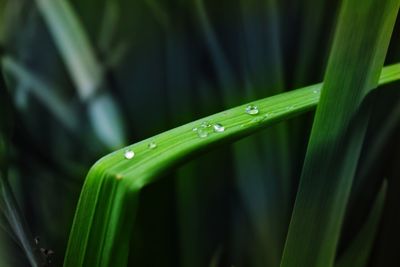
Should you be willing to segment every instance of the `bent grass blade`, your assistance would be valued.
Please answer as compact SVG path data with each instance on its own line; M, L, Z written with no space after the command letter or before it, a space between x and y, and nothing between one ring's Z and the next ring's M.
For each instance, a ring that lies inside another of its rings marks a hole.
M230 143L281 121L314 109L319 101L322 84L316 84L249 103L197 120L116 151L99 160L91 169L86 179L77 208L64 263L65 267L94 266L126 266L132 229L135 221L135 215L138 204L138 195L143 187L157 179L157 175L202 152L209 150L214 146L226 143ZM381 83L400 80L400 63L383 69L381 77ZM257 106L259 113L251 115L247 113L246 108L250 105ZM199 135L198 129L207 130L207 136L203 138ZM224 127L224 131L213 131L216 124ZM126 158L127 151L133 151L134 157L130 152Z

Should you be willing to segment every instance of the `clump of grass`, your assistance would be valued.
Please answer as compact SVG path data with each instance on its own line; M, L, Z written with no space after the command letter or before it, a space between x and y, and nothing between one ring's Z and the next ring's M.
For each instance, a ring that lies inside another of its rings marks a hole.
M364 138L371 113L382 110L382 103L377 103L373 112L369 106L376 99L372 92L377 87L381 95L393 93L385 84L400 80L400 63L382 68L400 1L396 0L343 0L324 82L283 93L286 85L298 87L321 80L333 25L337 2L306 0L302 2L268 0L232 1L178 1L174 3L152 0L130 2L109 0L103 2L58 0L15 1L0 0L0 20L8 21L0 26L0 46L6 48L0 62L12 97L0 96L0 209L5 216L0 216L0 224L24 251L30 264L36 266L53 261L37 247L28 228L45 233L57 249L54 265L75 266L124 266L128 265L199 266L316 266L361 267L370 264L376 235L381 236L379 225L382 214L390 214L395 192L391 178L396 171L376 177L376 189L367 194L371 204L361 203L370 212L354 212L359 221L350 225L362 227L353 236L341 231L345 212L351 213L361 205L355 202L349 208L349 194L356 199L369 181L364 177L379 155L366 157L356 188L351 192L362 147L369 147L371 141ZM380 134L373 135L372 147L365 151L379 151L388 143L397 123L396 113L392 113ZM65 256L67 233L82 181L92 159L97 159L104 153L110 153L92 166L83 185ZM298 173L308 137L308 123L317 108L300 184L297 189ZM297 196L287 239L286 232L296 190ZM166 202L162 212L155 211L153 203ZM12 121L7 114L15 107L17 117ZM10 258L0 260L0 265L9 266ZM24 221L22 213L29 214L29 227ZM169 215L173 222L157 221ZM0 83L0 93L5 94L5 85ZM205 161L197 160L200 154L207 156ZM12 127L17 132L10 139ZM164 179L174 175L176 180ZM188 162L184 169L176 169Z

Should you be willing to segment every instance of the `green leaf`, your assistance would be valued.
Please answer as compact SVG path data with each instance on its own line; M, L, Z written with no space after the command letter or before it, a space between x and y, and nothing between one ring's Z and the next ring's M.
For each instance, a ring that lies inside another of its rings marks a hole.
M341 255L339 259L335 265L335 267L363 267L367 266L368 261L373 244L384 207L387 190L387 182L385 179L380 190L377 195L368 217L365 223L354 238L345 252Z
M76 86L79 94L82 99L86 100L93 96L96 91L101 85L103 72L101 65L96 58L95 53L85 32L78 18L67 0L60 0L56 1L48 0L36 0L38 7L46 22L56 44Z
M294 74L294 82L295 86L301 86L305 81L310 79L310 73L317 73L319 78L323 73L324 68L326 65L326 59L329 46L324 44L323 40L331 40L332 30L333 28L330 24L335 20L331 19L327 20L327 17L336 15L337 11L337 6L341 1L330 1L332 2L309 0L305 0L300 3L301 6L297 7L301 12L300 16L304 21L302 27L300 27L301 33L300 31L301 38L299 38L299 51L296 55L296 62ZM322 67L318 69L315 68L315 63L316 59L321 60L321 57L323 62ZM314 52L318 49L318 53ZM323 35L326 38L322 38Z
M289 150L288 123L281 123L263 133L236 143L233 147L235 172L237 187L245 213L248 214L251 234L255 238L250 241L253 245L252 254L245 256L250 258L251 266L278 266L283 248L283 244L286 232L286 223L290 215L290 202L292 159ZM277 9L279 1L241 0L240 5L240 16L243 26L243 41L242 64L245 75L247 95L253 96L272 95L284 92L284 77L280 26ZM238 251L232 253L242 254L240 246ZM238 236L243 235L239 231L234 234ZM242 95L242 99L246 99L246 95Z
M124 128L123 117L111 94L104 91L98 92L105 82L104 71L101 62L97 59L96 54L85 31L73 9L67 0L36 0L38 7L41 12L70 75L75 84L79 95L82 100L88 104L88 115L93 128L99 139L110 149L116 149L125 145L126 139Z
M379 74L381 70L399 7L400 1L396 0L345 0L342 6L331 54L325 76L321 99L317 109L306 156L294 209L290 224L281 265L283 267L305 266L312 267L316 266L328 267L333 265L342 223L348 200L369 117L369 103L365 99L366 95L377 86Z
M245 112L247 105L242 105L178 127L112 153L99 160L91 169L86 179L77 208L64 263L64 267L95 266L126 266L130 239L138 205L138 196L142 188L157 179L158 175L197 154L219 144L230 142L254 133L268 126L315 108L319 100L321 83L256 101L250 103L258 107L259 113L252 115ZM221 132L214 132L213 127L217 122L226 128ZM211 127L207 127L198 132L191 130L195 128L200 129L203 122L211 123ZM400 63L397 67L397 79L400 79ZM131 159L126 159L124 154L129 150ZM148 148L151 143L157 144L155 148ZM205 130L208 137L201 138L199 134L203 136ZM387 73L384 69L383 75Z
M284 221L288 221L290 215L289 194L291 188L290 181L291 160L289 156L288 133L287 125L282 123L264 133L234 144L233 149L233 155L235 178L235 184L245 213L249 215L250 225L254 238L254 255L245 256L251 258L252 266L277 266L280 260L286 228ZM197 0L195 4L195 10L210 56L213 61L224 103L229 106L241 99L252 99L262 96L276 94L283 91L283 72L278 18L276 13L277 5L276 1L265 1L253 0L239 1L239 8L231 7L226 13L240 12L240 30L238 49L237 53L240 58L240 67L243 77L235 75L234 64L228 60L226 48L228 46L226 40L220 40L216 30L219 26L213 27L215 22L209 14L215 5L202 0ZM238 90L233 90L234 86L240 83L241 78L245 81L245 88ZM186 247L187 250L192 250L189 256L197 251ZM276 203L281 203L281 207L276 208ZM199 261L194 261L204 267ZM234 234L239 236L240 232ZM231 23L236 23L233 19Z

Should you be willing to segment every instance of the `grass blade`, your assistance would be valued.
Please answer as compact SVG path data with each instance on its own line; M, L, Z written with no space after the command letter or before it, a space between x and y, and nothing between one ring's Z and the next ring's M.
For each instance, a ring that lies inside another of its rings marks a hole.
M368 92L376 87L399 7L400 1L396 0L381 1L375 0L345 0L342 6L332 51L325 76L321 99L318 106L310 139L298 192L282 260L281 267L307 266L312 267L316 266L325 267L333 265L341 227L369 116L369 110L368 103L363 102Z
M398 212L398 204L400 200L400 195L399 191L400 187L400 181L398 178L398 163L400 159L400 146L398 142L393 149L392 146L389 148L394 150L393 152L394 156L393 160L388 169L388 189L384 208L383 212L381 225L380 225L376 243L374 245L374 251L370 266L376 267L387 266L396 266L398 263L398 251L397 246L400 235L400 232L398 226L400 223L400 215ZM397 128L396 134L393 136L396 140L399 132Z
M387 189L387 182L385 179L380 190L377 195L374 203L370 213L365 223L360 230L350 245L339 259L335 266L336 267L362 267L367 266L368 261L378 227L384 207Z
M288 156L287 125L280 124L259 136L236 143L233 147L233 155L236 186L245 210L251 221L251 230L254 234L255 240L253 241L257 257L252 256L252 266L278 266L280 258L286 229L284 222L289 218L289 206L286 202L290 189L289 165L291 161ZM197 17L217 76L224 104L228 107L237 102L239 95L243 99L254 99L262 96L276 94L283 91L283 76L280 45L279 26L277 15L277 4L275 0L263 1L256 0L248 1L240 1L239 9L241 18L239 35L240 43L241 65L244 75L243 79L246 85L244 90L237 90L238 93L234 93L233 86L240 83L241 78L234 74L235 62L228 61L227 44L226 40L220 39L217 29L225 27L218 24L214 13L214 22L207 11L212 10L213 5L202 0L196 0L195 5ZM276 203L281 203L284 208L278 209L274 208ZM271 195L267 192L277 192ZM236 12L235 7L234 9L229 12Z
M73 81L82 100L88 103L89 118L91 122L93 129L101 141L110 149L116 149L125 145L126 140L121 113L118 107L109 93L104 91L96 95L96 93L104 83L104 70L101 64L97 58L94 50L84 29L69 2L65 0L38 0L36 1L40 11L44 18Z
M157 175L209 147L236 140L283 120L314 108L319 100L319 94L322 84L317 84L253 102L258 107L259 113L251 116L245 112L247 105L242 105L207 117L176 128L112 153L97 162L90 171L85 182L78 205L72 229L64 264L65 267L98 266L125 266L129 249L129 243L131 232L135 219L135 212L138 205L138 195L142 187L157 180ZM221 123L226 129L222 132L214 132L210 127L207 138L201 138L192 129L201 125L205 120L212 124ZM134 157L130 160L125 159L125 153L129 150L135 153ZM158 145L151 150L148 146L152 141ZM400 80L400 65L399 63L397 76Z
M86 100L93 96L95 92L99 87L102 81L102 69L91 46L88 38L83 29L83 28L68 1L64 0L52 1L54 0L37 0L37 5L47 24L56 44L76 86L79 94L82 99Z
M103 18L99 32L98 39L98 47L104 54L112 48L112 41L114 37L116 30L118 27L118 17L120 12L119 7L117 2L113 0L109 0L105 2Z

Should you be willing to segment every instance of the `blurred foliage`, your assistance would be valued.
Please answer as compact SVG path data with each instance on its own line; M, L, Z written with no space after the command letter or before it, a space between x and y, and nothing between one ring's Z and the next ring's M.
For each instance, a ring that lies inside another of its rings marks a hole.
M116 147L136 142L181 124L235 105L322 80L334 28L339 1L297 0L220 0L165 1L157 0L69 0L92 49L103 79L93 99L82 99L76 82L37 4L40 0L0 0L0 41L3 73L12 101L8 102L15 111L13 125L5 128L12 132L8 166L10 183L33 236L41 236L37 249L46 248L55 252L51 259L55 266L61 266L76 205L84 178L92 163ZM206 154L170 174L164 179L146 188L142 194L129 263L136 266L278 266L307 143L313 114L308 114L230 146ZM400 236L398 204L400 174L396 165L400 155L399 137L400 100L399 84L392 84L373 94L376 100L367 133L338 252L343 253L367 217L384 178L387 178L387 198L369 266L398 266L397 251ZM11 230L0 228L0 266L27 266L27 261L11 237ZM398 19L386 60L387 64L400 61L400 23ZM105 124L120 128L121 138L113 136ZM4 113L2 104L0 119Z

